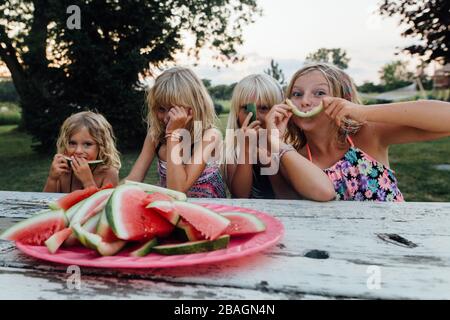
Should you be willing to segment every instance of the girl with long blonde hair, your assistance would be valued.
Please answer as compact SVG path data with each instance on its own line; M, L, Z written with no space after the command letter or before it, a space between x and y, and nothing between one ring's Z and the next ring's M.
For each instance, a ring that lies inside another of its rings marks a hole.
M253 74L244 78L235 86L232 97L230 114L228 120L226 136L226 176L229 189L233 197L271 199L278 197L279 186L286 184L283 177L279 174L278 168L277 157L282 157L287 150L276 150L266 143L267 135L262 135L266 127L266 117L273 106L282 103L284 99L283 90L276 80L267 74ZM324 173L317 167L308 161L304 161L304 165L299 169L299 174L304 175L302 186L299 190L300 195L309 199L325 201L331 198L326 196L333 191L331 184ZM254 109L248 109L252 104Z
M287 88L287 96L292 103L276 105L268 116L271 127L276 127L283 123L288 123L284 142L292 145L294 150L285 154L281 162L281 171L289 183L288 187L298 190L302 176L298 174L300 163L291 160L299 155L321 168L333 184L336 199L341 200L374 201L405 201L399 189L395 173L389 166L388 150L390 145L432 140L450 135L450 104L445 102L424 100L365 106L361 105L354 83L346 73L335 66L322 63L315 63L302 68L294 74ZM307 112L318 115L307 118L292 116L293 111L304 116ZM324 111L318 113L322 107Z
M221 133L214 127L217 119L212 100L201 80L190 69L182 67L174 67L167 70L157 77L154 84L147 93L148 119L148 132L141 152L129 175L126 179L141 182L145 179L146 174L155 156L158 160L158 171L161 186L186 193L190 197L226 197L225 185L220 170L220 161L216 161L215 155L210 151L217 149L216 145L221 143ZM179 150L182 145L182 156Z

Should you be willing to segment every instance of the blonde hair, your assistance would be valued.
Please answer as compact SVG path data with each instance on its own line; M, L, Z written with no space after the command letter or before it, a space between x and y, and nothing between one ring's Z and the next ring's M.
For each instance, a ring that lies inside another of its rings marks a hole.
M121 167L121 163L118 150L116 149L115 142L115 138L112 127L103 115L89 111L84 111L72 115L66 119L61 127L58 139L56 144L57 152L63 154L68 148L70 138L80 130L86 128L93 139L97 143L99 150L98 159L103 161L104 165L116 168L118 171Z
M211 128L216 128L215 124L217 120L217 116L215 112L213 102L203 83L195 74L192 70L184 67L174 67L167 70L157 77L153 86L147 92L147 103L148 109L147 122L150 135L155 141L164 141L165 127L157 118L157 106L178 106L191 107L193 112L193 120L188 127L194 142L200 141L205 131ZM194 128L192 124L195 121L201 121L201 131L194 132Z
M361 104L356 87L351 77L342 70L333 65L325 63L313 63L305 66L296 72L293 76L286 90L286 96L290 98L291 96L294 84L298 78L314 71L318 71L323 75L327 82L330 90L333 97L337 97L345 99L354 103ZM304 132L291 121L289 121L287 131L286 140L298 150L305 146L307 141ZM336 136L338 143L345 144L347 134L356 134L363 124L350 119L344 119L343 124L339 129L336 125Z
M252 102L258 105L265 105L271 108L273 106L283 102L284 98L283 90L278 82L272 77L266 74L253 74L248 76L247 76L237 83L233 91L230 110L227 124L227 128L225 144L225 163L237 159L236 141L234 134L228 134L239 128L238 117L241 107Z

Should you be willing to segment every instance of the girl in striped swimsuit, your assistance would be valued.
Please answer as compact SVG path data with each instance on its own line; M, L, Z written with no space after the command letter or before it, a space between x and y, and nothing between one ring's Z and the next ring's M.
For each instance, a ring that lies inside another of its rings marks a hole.
M216 116L212 100L202 82L189 68L175 67L164 72L156 78L155 83L148 93L147 101L149 110L148 119L149 129L142 150L127 179L142 182L155 156L158 158L158 171L161 186L187 193L187 197L198 197L217 198L226 197L225 184L221 174L220 163L222 135L215 127Z

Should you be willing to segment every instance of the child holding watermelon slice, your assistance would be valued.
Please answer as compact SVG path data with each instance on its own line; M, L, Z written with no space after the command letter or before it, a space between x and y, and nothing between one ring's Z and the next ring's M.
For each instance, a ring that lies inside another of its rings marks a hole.
M287 89L287 94L291 101L286 104L280 104L274 107L266 118L269 127L280 129L281 125L288 121L285 141L294 147L293 151L285 154L281 162L281 171L288 181L285 190L292 188L299 191L299 181L304 177L298 173L302 165L294 159L300 155L322 168L332 182L337 200L378 201L404 201L403 196L398 187L395 173L389 166L388 149L390 145L422 141L427 141L450 136L450 103L424 100L419 101L394 103L380 105L362 106L358 98L354 83L348 75L334 66L322 63L317 63L304 67L295 73Z
M267 144L263 144L268 137L261 134L266 127L266 118L273 105L281 104L285 98L281 87L275 79L265 74L254 74L246 77L237 84L233 92L231 103L231 108L228 120L226 140L226 170L227 184L233 197L248 198L272 199L280 196L277 192L287 183L276 168L273 173L265 173L263 168L267 169L267 165L271 160L267 151ZM297 159L303 163L298 169L298 174L302 176L298 191L303 197L319 201L326 201L333 198L334 190L326 175L316 166L305 159ZM280 158L288 149L284 148L277 153ZM281 196L286 198L286 192L282 191ZM246 136L245 140L238 136ZM293 193L294 198L299 196Z
M118 174L121 164L118 152L115 145L115 140L112 128L108 121L100 114L88 111L74 114L66 119L60 129L60 133L57 142L57 153L53 159L48 177L43 192L58 192L69 193L75 190L85 189L91 187L95 187L99 188L109 184L116 186L118 183Z
M215 127L216 116L212 100L201 80L190 69L182 67L175 67L167 70L157 77L153 86L148 93L147 100L149 112L148 117L148 132L141 153L126 180L142 182L155 157L157 158L161 186L186 193L188 197L196 197L219 198L226 197L225 184L221 175L220 162L212 152L222 140L221 133ZM184 159L180 159L178 150L183 143Z

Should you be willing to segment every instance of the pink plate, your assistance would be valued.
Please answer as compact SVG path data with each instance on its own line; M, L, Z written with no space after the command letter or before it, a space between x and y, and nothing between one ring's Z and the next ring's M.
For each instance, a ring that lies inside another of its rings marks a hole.
M154 253L148 255L144 257L133 257L128 254L132 249L125 250L114 256L101 257L95 251L81 247L65 248L60 248L56 254L50 254L45 246L34 246L17 243L18 249L30 256L44 260L70 265L76 265L90 267L113 268L153 268L174 267L217 262L246 256L263 250L277 243L282 237L284 230L283 226L279 220L265 213L245 208L231 206L208 204L201 204L204 206L217 212L236 211L244 212L253 214L262 220L266 225L266 231L257 234L243 237L231 238L228 248L210 252L192 254L167 256Z

